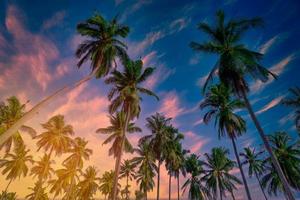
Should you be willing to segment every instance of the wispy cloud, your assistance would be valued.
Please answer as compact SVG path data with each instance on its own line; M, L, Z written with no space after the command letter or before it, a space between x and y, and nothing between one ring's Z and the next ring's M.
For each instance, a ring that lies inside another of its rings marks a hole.
M205 144L206 144L211 140L207 138L204 138L191 131L187 131L184 135L185 135L185 141L189 141L187 145L189 145L189 150L190 148L191 153L195 153L196 154L200 153L200 152Z
M279 38L279 35L277 35L273 37L260 46L259 51L260 53L264 54L268 52L268 51L275 43Z
M63 21L66 15L66 11L59 11L57 12L49 19L43 22L42 26L42 30L46 30L54 27L58 25L62 24Z
M256 114L260 114L269 110L274 107L278 105L285 96L286 95L282 95L274 99L266 105L261 109L260 110L256 112Z
M194 126L197 126L203 124L203 119L202 118L198 120L193 123Z
M175 91L171 91L173 92L166 93L165 97L162 100L161 107L160 105L159 112L163 113L168 117L175 118L182 114L183 113L185 109L182 106L181 108L181 103L178 95Z

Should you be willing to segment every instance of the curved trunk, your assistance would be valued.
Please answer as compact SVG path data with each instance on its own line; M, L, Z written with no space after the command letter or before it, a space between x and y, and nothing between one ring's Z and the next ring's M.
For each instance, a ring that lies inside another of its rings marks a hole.
M157 200L161 200L159 199L160 187L160 170L161 162L159 157L158 166L158 172L157 176L158 174L157 179Z
M177 200L181 199L180 198L180 185L179 182L180 184L179 177L180 176L178 173L177 182Z
M13 180L14 179L11 179L6 187L5 192L6 193L8 189L9 186Z
M169 200L171 200L171 173L169 176Z
M256 171L255 170L255 175L258 181L263 194L265 198L265 200L268 200L264 190L262 186L261 182L258 175Z
M246 192L248 199L248 200L252 200L248 186L244 173L239 157L236 145L235 140L234 138L231 138L234 149L234 151L237 161L238 165L242 178Z
M272 150L272 149L266 136L258 120L257 119L255 114L251 106L247 97L246 92L244 89L242 92L243 98L249 113L257 129L260 136L263 141L265 148L268 152L270 156L272 163L282 183L284 188L284 192L285 192L288 198L288 200L295 200L295 199L287 181L287 180L276 157Z

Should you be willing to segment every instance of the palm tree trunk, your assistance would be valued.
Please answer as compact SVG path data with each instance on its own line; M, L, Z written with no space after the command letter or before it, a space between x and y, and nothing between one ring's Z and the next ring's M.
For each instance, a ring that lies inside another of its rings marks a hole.
M10 180L7 186L6 185L5 194L7 191L9 186L13 180L14 179L10 179Z
M264 190L262 186L261 182L258 175L256 171L255 170L255 175L258 181L263 194L266 200L268 200Z
M234 195L233 190L231 190L230 193L233 200L235 200L235 196Z
M158 174L157 179L157 200L161 200L159 198L160 194L159 196L160 190L160 171L161 161L159 157L158 164L158 172L157 176Z
M258 120L257 119L255 114L253 110L247 97L246 92L247 91L243 90L242 91L243 98L249 113L263 141L265 147L269 154L273 165L283 185L284 189L285 192L288 197L289 200L295 200L295 199L291 190L288 183L286 178L274 153L273 152L271 147L263 130Z
M219 190L220 200L223 200L222 192L221 191L221 187L219 185Z
M128 189L129 184L129 178L127 174L126 181L126 185L128 191L129 187ZM126 200L130 199L129 198L129 195L127 191L126 193Z
M171 174L169 174L169 200L171 200Z
M237 160L238 165L242 178L246 192L248 199L248 200L252 200L248 186L247 181L245 177L244 173L240 160L237 149L235 141L235 138L231 137L232 143L234 148L234 152Z
M180 185L179 182L180 184L179 178L180 174L178 174L177 181L177 200L180 200Z
M145 200L148 200L147 194L147 190L145 193Z

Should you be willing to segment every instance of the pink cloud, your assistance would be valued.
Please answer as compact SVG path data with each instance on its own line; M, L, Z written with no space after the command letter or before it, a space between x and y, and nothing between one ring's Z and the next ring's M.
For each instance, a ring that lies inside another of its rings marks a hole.
M260 110L256 112L256 114L260 114L267 111L272 108L279 104L281 101L285 96L286 95L281 95L283 96L280 96L274 99L266 105Z
M61 24L64 19L66 15L66 12L64 11L59 11L57 12L49 19L43 22L42 29L44 30L49 29L60 24Z
M170 27L171 30L174 30L170 32L173 33L173 31L176 32L178 32L182 30L187 27L191 20L190 18L179 18L171 22Z
M164 113L167 117L174 118L178 117L180 115L184 112L184 108L182 108L180 104L181 104L180 101L179 97L176 92L172 91L172 92L167 93L163 99L162 98L162 103L160 107L159 112Z
M201 125L199 124L203 124L203 119L198 119L200 120L195 121L193 125L196 126Z
M151 51L149 54L145 55L142 59L144 65L147 66L151 63L152 63L156 56L157 56L157 52L155 51Z
M207 138L203 139L202 137L191 131L187 131L184 135L185 135L185 147L186 145L188 150L189 149L191 153L195 153L196 154L200 153L200 152L204 145L208 143L211 140Z
M259 52L260 50L260 53L264 54L268 52L268 51L275 43L279 38L279 35L277 35L273 37L267 41L263 44L261 46Z

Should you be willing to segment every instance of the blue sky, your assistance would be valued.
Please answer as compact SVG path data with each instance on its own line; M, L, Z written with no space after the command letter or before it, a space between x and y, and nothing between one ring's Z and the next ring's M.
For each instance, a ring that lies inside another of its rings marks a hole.
M201 89L201 84L216 61L216 57L192 51L188 46L191 41L203 42L208 38L196 28L198 23L204 21L213 23L215 12L219 9L224 9L228 17L252 17L259 16L263 18L266 26L249 32L244 38L244 42L249 48L264 53L263 65L272 70L279 75L278 80L271 80L264 84L249 79L249 85L252 90L249 97L266 133L271 133L278 130L286 130L293 138L297 136L289 109L279 104L280 100L287 95L288 88L299 85L299 70L300 24L299 20L300 10L300 2L296 0L254 0L250 1L240 0L204 0L198 1L162 0L158 1L154 0L101 0L78 1L56 0L46 1L30 0L0 1L0 85L1 99L15 94L22 100L29 100L28 109L44 97L63 85L72 83L88 73L89 67L85 66L79 71L76 67L76 61L74 54L76 47L83 39L76 34L76 24L88 18L96 11L102 14L105 18L109 19L118 14L121 22L129 26L131 30L129 36L126 40L129 54L133 60L143 58L145 65L157 67L155 75L146 84L160 96L160 101L145 97L142 106L142 114L137 123L142 127L146 117L155 112L162 112L169 116L174 118L174 123L186 136L184 144L195 152L201 154L209 151L212 147L224 145L232 151L230 143L225 137L219 142L215 128L211 125L204 125L201 121L203 114L197 107L202 98ZM107 103L106 94L109 88L104 85L102 80L93 80L79 89L59 98L45 109L38 118L29 123L40 130L39 123L45 121L54 114L60 113L66 115L66 119L78 130L78 135L88 138L94 151L94 160L90 161L96 165L101 165L101 172L113 166L113 160L105 166L99 160L99 152L106 152L105 147L101 146L102 136L95 136L94 131L98 128L107 124ZM247 120L247 133L242 137L238 139L239 149L248 146L258 146L261 142L247 112L241 110L240 114ZM258 189L255 180L250 180L252 189ZM134 144L141 135L131 138ZM111 159L100 153L100 159ZM34 149L34 145L29 140L28 145ZM142 134L147 134L146 129ZM243 195L240 190L238 195ZM257 195L261 195L259 189Z

